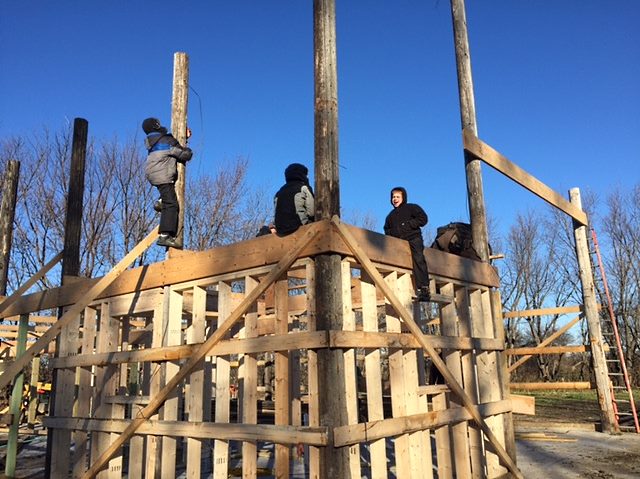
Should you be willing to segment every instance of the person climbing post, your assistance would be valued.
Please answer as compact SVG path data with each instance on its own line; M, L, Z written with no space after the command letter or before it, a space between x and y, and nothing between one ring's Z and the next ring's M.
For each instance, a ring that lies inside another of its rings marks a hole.
M177 162L185 163L192 158L192 150L188 147L183 147L161 124L157 118L146 118L142 124L142 128L146 135L145 143L148 153L145 166L145 174L148 181L159 190L160 198L154 205L154 209L160 211L159 237L156 243L160 246L182 249L183 245L181 241L176 238L178 223L179 205L175 189L175 182L177 178ZM187 138L190 138L190 131L187 127Z
M413 276L416 289L416 299L421 302L426 302L430 301L429 275L426 260L424 256L424 247L421 228L427 224L428 217L424 210L417 204L407 203L407 193L404 187L396 187L391 190L391 203L394 209L387 215L384 225L385 234L409 241L412 260Z
M285 236L294 232L301 226L314 221L314 216L315 212L313 191L309 183L307 167L298 163L294 163L287 166L284 173L286 182L275 195L274 202L274 207L275 211L274 220L275 231L278 236Z

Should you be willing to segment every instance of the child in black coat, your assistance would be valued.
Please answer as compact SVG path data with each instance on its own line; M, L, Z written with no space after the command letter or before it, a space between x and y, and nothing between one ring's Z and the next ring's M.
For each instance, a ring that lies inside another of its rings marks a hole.
M413 270L417 300L423 302L430 301L429 276L428 269L424 255L424 247L421 229L428 221L428 216L420 206L416 204L407 203L407 194L404 187L396 187L391 190L391 203L394 208L385 219L384 230L385 234L409 241L412 256Z

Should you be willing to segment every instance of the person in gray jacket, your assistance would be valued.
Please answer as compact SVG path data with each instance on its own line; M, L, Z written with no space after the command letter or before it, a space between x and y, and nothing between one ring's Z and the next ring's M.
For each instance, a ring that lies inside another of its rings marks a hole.
M160 210L160 219L158 245L182 249L182 244L176 237L178 225L179 206L175 189L175 182L177 178L177 162L185 163L193 157L191 148L181 146L177 140L161 124L157 118L146 118L142 124L142 128L146 135L145 142L148 154L145 166L145 174L148 181L159 190L160 198L159 202ZM187 136L190 132L187 128Z

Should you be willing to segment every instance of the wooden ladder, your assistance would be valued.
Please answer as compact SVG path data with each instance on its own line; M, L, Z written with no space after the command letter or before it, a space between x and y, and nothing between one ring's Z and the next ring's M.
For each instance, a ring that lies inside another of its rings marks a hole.
M591 227L592 251L592 263L597 262L597 268L593 266L595 288L601 304L606 305L606 309L602 307L600 316L603 336L610 347L606 357L608 373L610 379L613 408L616 420L621 431L640 433L640 427L632 389L618 328L611 297L595 230Z

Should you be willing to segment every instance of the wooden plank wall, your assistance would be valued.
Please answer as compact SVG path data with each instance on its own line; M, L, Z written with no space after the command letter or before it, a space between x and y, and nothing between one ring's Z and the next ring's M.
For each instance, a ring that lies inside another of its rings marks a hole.
M185 472L187 478L240 476L255 479L265 472L284 478L302 472L309 477L319 478L320 451L332 435L337 447L349 447L351 477L389 478L496 478L506 472L465 409L444 384L428 384L430 362L371 279L363 275L348 257L342 262L343 331L319 334L315 330L313 260L301 260L231 330L227 339L217 344L175 392L112 460L99 477L173 478ZM122 297L107 299L86 309L81 319L65 330L59 357L52 362L58 370L59 394L65 401L45 423L61 441L54 449L53 465L56 477L79 477L189 357L190 346L202 343L228 318L239 303L268 271L263 268L153 290L153 300L135 299L137 306L124 304ZM504 400L498 380L498 356L503 348L497 345L488 288L435 277L433 292L451 300L430 306L448 346L440 352L448 368L477 404L497 437L504 443L504 416L511 408ZM342 347L344 362L344 425L330 433L319 424L318 399L324 387L318 382L316 349L324 347ZM406 308L419 315L426 312L412 303L413 286L410 271L385 269L385 279ZM273 390L269 381L268 366L273 370ZM478 349L484 344L493 345L487 350ZM111 353L109 360L98 353ZM480 337L490 341L468 341ZM69 448L71 438L77 447Z

